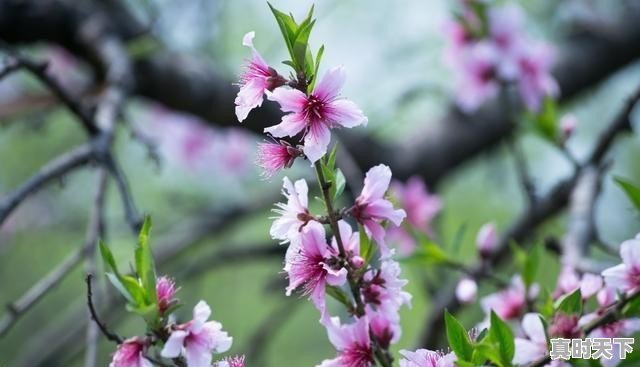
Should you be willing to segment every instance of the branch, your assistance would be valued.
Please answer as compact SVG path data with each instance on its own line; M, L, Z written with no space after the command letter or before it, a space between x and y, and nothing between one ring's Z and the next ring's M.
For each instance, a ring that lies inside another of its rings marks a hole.
M98 316L93 304L92 297L92 285L91 287L92 274L86 274L87 296L87 305L89 309L91 317L95 322L103 334L108 340L120 344L123 342L123 338L112 332L106 327L106 325L99 320Z
M577 183L580 176L587 167L599 166L618 135L631 130L629 116L640 99L640 87L631 96L623 108L600 135L591 154L585 163L579 166L578 170L574 175L559 182L543 197L536 201L535 205L526 209L503 236L495 250L490 257L471 267L473 278L477 281L486 279L494 268L509 258L510 252L508 247L511 242L521 243L536 230L539 225L559 212L568 204L569 198ZM445 309L454 312L461 307L455 296L455 284L451 287L444 287L436 296L433 307L427 317L426 326L419 342L422 347L434 347L437 343L441 332L444 328L442 315Z
M613 323L621 319L621 312L629 302L640 296L640 292L637 291L632 294L623 298L615 304L611 306L607 311L582 329L584 335L587 335L597 328ZM546 356L530 364L525 367L543 367L551 362L550 356Z
M93 146L89 143L85 143L72 150L57 157L45 165L21 186L0 201L0 226L17 206L30 195L36 192L52 181L59 178L72 171L90 162L94 156Z

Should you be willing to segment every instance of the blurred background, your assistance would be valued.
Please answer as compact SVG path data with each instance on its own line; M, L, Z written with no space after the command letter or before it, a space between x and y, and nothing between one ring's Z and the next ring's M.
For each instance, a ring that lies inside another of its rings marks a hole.
M246 353L253 366L311 366L334 354L322 327L316 323L317 313L309 301L284 295L283 257L268 234L272 204L280 199L281 177L311 177L307 164L298 161L293 169L265 181L254 163L256 142L263 139L242 125L208 120L147 98L130 98L116 133L115 152L127 176L137 209L153 216L152 244L161 272L174 276L181 288L177 296L186 304L177 314L187 319L196 301L204 298L213 308L213 315L235 339L231 353ZM311 38L312 47L326 46L322 70L342 63L349 76L343 94L358 103L370 120L368 126L353 132L392 146L402 146L418 133L430 134L450 109L453 74L443 61L445 42L442 28L451 11L449 0L387 2L322 0L315 3L318 21ZM249 51L240 45L243 34L256 31L255 45L273 66L286 58L281 35L265 1L250 0L219 1L123 0L126 8L148 27L153 40L128 47L131 53L155 52L159 48L213 65L230 90ZM74 171L29 198L0 226L0 305L9 304L81 248L94 194L96 169ZM503 232L524 207L523 195L517 182L512 159L499 141L441 177L429 188L443 198L445 206L434 222L435 231L446 250L469 263L475 258L475 234L482 224L493 220ZM0 80L0 195L11 192L51 159L86 139L73 117L34 79L25 73L16 73ZM85 263L79 259L71 272L0 337L0 366L83 366L84 330L87 318L84 281ZM560 105L561 113L574 113L579 123L568 147L578 158L585 157L597 135L614 116L640 81L640 64L633 62L611 71L606 77ZM568 36L581 32L583 24L598 24L597 33L615 26L623 11L619 2L602 1L518 1L528 15L526 29L562 50ZM450 274L409 263L402 268L413 297L413 308L402 310L403 333L399 348L416 347L432 302L431 289ZM595 210L597 227L604 241L615 244L636 234L640 227L624 194L607 178ZM542 193L572 171L559 151L525 128L517 131L535 183ZM88 65L55 43L41 43L22 48L26 53L50 61L49 71L72 90L83 91L93 78ZM105 237L124 268L132 257L135 238L123 217L123 208L114 184L108 184ZM612 165L606 176L620 175L640 183L640 140L629 135L618 142L610 157ZM121 335L134 335L144 324L118 304L101 303L120 296L112 293L99 301L108 324ZM546 222L534 237L561 236L567 218L561 216ZM273 0L272 5L302 17L312 1ZM560 266L550 258L538 280L552 289ZM459 314L469 326L483 318L479 305L469 305ZM101 338L97 365L107 365L114 346ZM243 249L256 252L256 256L236 256ZM10 310L2 309L0 317L10 317ZM165 91L189 96L189 91ZM494 289L481 287L481 296ZM507 274L513 269L509 264L502 269Z

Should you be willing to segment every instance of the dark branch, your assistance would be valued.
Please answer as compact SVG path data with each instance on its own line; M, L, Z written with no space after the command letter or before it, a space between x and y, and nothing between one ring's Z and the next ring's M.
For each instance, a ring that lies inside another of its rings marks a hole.
M94 307L92 299L92 274L86 274L87 296L87 305L89 309L92 318L98 326L100 330L107 339L121 345L123 338L114 333L109 330L105 324L101 322Z

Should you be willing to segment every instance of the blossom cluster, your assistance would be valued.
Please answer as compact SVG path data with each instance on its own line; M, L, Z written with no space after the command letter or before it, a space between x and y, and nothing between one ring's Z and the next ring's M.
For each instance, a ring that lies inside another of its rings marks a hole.
M209 319L212 312L210 306L202 299L193 308L192 319L183 323L176 323L172 313L182 305L175 295L179 289L172 278L165 276L157 276L149 244L150 220L147 216L143 225L136 250L136 277L121 274L108 247L102 243L100 247L102 256L109 269L108 278L119 292L124 296L128 303L127 308L143 317L147 324L147 334L124 339L117 347L109 367L150 367L159 362L151 354L152 348L162 358L181 366L192 367L244 367L244 356L229 357L213 363L213 354L220 354L229 350L233 340L223 328L220 322Z
M448 22L445 27L447 42L446 61L454 71L457 79L456 90L457 105L465 112L472 112L488 99L497 95L501 87L510 84L516 84L522 102L530 111L538 111L542 105L544 97L556 97L559 92L557 83L550 73L553 59L553 50L545 43L533 38L523 30L524 14L516 4L496 5L484 0L459 0L459 8L454 19Z

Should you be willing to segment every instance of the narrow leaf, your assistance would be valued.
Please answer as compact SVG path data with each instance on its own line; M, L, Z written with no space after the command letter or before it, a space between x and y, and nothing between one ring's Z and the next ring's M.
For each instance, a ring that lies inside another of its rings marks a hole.
M636 209L640 210L640 188L633 183L629 180L625 178L621 177L614 177L614 181L623 189L625 193Z
M459 359L466 361L471 361L473 354L473 347L471 343L466 329L461 325L459 321L446 310L445 311L445 321L447 338L449 345Z

